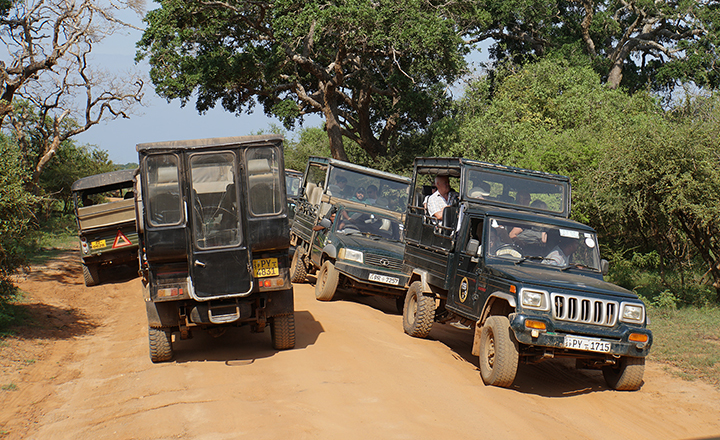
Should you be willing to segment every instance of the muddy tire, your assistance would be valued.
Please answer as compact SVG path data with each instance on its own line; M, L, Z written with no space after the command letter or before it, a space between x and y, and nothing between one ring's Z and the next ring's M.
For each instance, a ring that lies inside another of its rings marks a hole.
M413 337L424 338L428 335L432 327L435 318L436 302L434 297L424 295L422 291L422 285L420 281L415 281L410 285L404 301L403 314L403 326L405 333Z
M315 294L317 300L324 301L331 301L333 298L337 289L339 278L339 273L336 269L332 261L329 260L324 262L317 276L317 279L315 287Z
M602 369L604 378L608 386L613 390L626 391L633 391L637 390L641 387L643 380L645 361L645 357L623 357L613 366L607 366Z
M304 252L301 247L297 247L292 259L290 268L290 272L291 282L296 283L302 283L306 281L307 271L304 261Z
M85 284L87 286L94 286L100 284L98 265L88 265L82 264L83 275Z
M510 387L514 381L517 373L519 355L517 343L512 334L508 318L504 316L490 316L481 329L481 335L479 361L481 376L485 384L501 387Z
M271 336L273 348L279 350L291 349L295 347L295 325L294 314L290 313L285 315L279 315L272 318L271 325Z
M173 356L172 340L171 331L167 330L152 328L148 328L149 340L150 358L153 363L164 362L171 360Z

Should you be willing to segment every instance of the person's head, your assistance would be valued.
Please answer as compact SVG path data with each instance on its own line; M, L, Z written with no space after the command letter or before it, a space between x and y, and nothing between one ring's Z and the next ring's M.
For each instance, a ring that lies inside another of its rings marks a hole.
M363 187L358 187L355 193L355 197L359 200L361 201L364 200L365 196L365 191Z
M377 199L378 195L378 188L374 185L368 185L366 193L368 198L371 199Z
M569 256L577 250L579 246L580 242L578 239L571 238L567 237L561 237L560 242L559 240L558 246L562 249L564 254Z
M449 192L450 189L449 180L448 176L443 176L439 175L435 177L435 186L437 187L438 191L442 196L446 196Z
M526 190L519 190L516 195L516 202L521 205L525 206L529 206L531 202L531 197L530 193Z
M533 201L529 206L537 209L547 210L548 209L547 204L543 201L538 199L538 200Z
M347 182L347 179L343 176L337 176L336 178L336 182L339 187L343 189Z

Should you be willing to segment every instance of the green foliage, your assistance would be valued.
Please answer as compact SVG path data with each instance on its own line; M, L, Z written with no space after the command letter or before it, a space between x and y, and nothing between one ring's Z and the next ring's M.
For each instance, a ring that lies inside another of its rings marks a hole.
M442 84L450 84L464 72L466 47L456 30L456 23L443 13L444 6L417 0L350 1L346 2L275 0L263 3L230 1L211 5L183 0L163 0L160 7L149 12L146 17L148 25L138 46L138 59L147 57L151 67L150 75L158 94L168 99L179 99L183 106L196 96L196 109L202 113L218 104L233 112L251 111L256 104L261 104L266 114L279 117L289 129L307 113L320 113L327 119L327 132L334 157L342 158L343 136L355 142L372 158L394 154L388 150L399 137L425 126L445 111L448 100Z
M60 146L56 155L48 164L41 175L40 184L46 194L63 203L62 212L68 212L72 209L71 200L71 187L73 182L80 178L119 169L108 159L108 152L87 146L78 146L72 141L67 141Z
M20 153L16 144L0 133L0 330L14 319L12 309L8 303L17 292L9 277L19 267L25 263L28 250L32 248L36 238L34 228L37 223L33 213L39 201L37 197L29 193L25 188L27 176L23 167Z

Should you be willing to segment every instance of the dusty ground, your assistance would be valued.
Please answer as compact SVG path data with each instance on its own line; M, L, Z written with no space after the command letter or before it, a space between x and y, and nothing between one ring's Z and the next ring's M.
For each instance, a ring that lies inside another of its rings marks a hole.
M674 378L662 364L648 362L643 388L636 392L608 391L600 373L577 371L558 361L522 367L512 390L483 386L477 370L477 361L471 354L470 332L437 324L426 341L412 338L402 332L401 319L390 300L342 295L341 300L325 303L315 301L312 284L295 285L297 349L280 352L271 349L269 332L252 335L247 328L238 329L216 339L197 331L193 340L177 342L174 362L153 365L148 358L146 320L138 278L124 277L101 286L85 288L75 254L67 254L18 281L27 294L26 305L39 327L25 330L0 345L0 439L214 439L368 439L446 439L451 438L550 439L690 439L720 436L720 393L709 385Z

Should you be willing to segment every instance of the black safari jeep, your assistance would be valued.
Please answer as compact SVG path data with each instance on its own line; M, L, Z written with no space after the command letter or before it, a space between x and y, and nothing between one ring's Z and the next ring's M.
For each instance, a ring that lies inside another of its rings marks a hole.
M289 275L289 239L282 136L268 135L137 144L139 161L138 222L141 271L149 328L150 357L153 362L167 361L173 357L172 333L176 332L182 340L191 337L192 326L206 329L214 335L222 335L228 326L252 325L252 331L261 332L269 322L274 349L294 348L295 336L293 290Z
M288 218L291 227L294 218L297 202L302 184L303 173L302 172L290 169L286 169L285 171L287 200L288 206Z
M601 369L609 388L620 390L635 390L641 387L646 356L652 344L652 333L648 330L645 306L634 293L602 280L609 264L600 258L596 233L592 228L568 219L570 211L570 183L567 177L456 158L417 158L414 166L413 187L419 187L433 176L448 176L451 183L459 188L459 197L445 209L442 222L437 223L425 213L422 194L416 194L408 207L405 228L405 263L413 268L403 314L404 332L417 337L427 337L434 322L458 322L474 328L473 354L478 355L482 379L486 384L507 387L513 383L519 362L532 363L555 357L575 358L578 368Z
M408 178L333 159L317 157L310 157L304 177L304 185L297 207L291 234L291 242L296 246L291 265L291 275L293 282L303 282L308 272L318 272L315 292L317 300L330 301L339 287L351 288L364 293L396 298L401 305L409 272L403 267L402 218L406 209L410 182Z
M136 230L135 202L133 195L135 169L108 172L79 179L72 184L71 188L80 243L80 248L84 281L86 286L98 285L101 281L100 273L120 264L133 264L137 270L138 262L138 236Z

